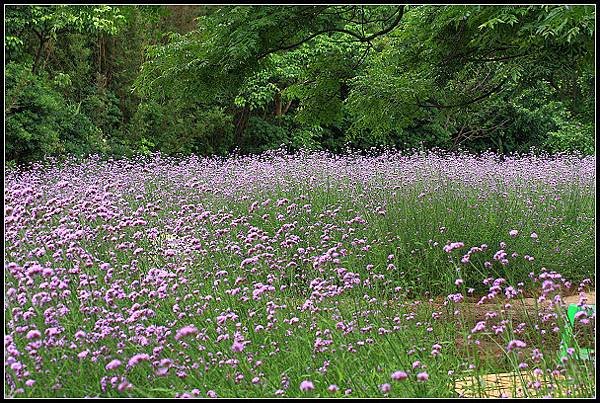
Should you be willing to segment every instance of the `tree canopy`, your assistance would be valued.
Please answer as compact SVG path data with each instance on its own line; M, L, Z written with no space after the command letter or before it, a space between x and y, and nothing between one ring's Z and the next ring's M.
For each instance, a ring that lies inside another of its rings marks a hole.
M594 153L594 58L595 6L580 5L478 6L395 5L239 6L77 6L7 6L5 19L6 135L8 160L22 162L50 154L99 152L120 155L157 150L169 153L226 154L230 152L258 152L283 145L292 149L309 148L341 151L348 147L368 148L373 146L463 148L479 151L491 148L501 152L522 152L534 147L551 151L575 150Z

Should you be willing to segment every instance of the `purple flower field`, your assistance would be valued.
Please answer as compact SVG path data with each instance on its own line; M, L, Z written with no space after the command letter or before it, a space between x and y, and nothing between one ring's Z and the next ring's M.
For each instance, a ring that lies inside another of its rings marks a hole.
M513 392L532 397L595 397L594 361L581 358L580 347L595 345L595 313L578 313L574 343L565 357L560 358L560 338L567 324L565 296L579 296L582 304L595 286L595 158L568 154L511 156L428 153L337 156L325 153L286 154L278 150L255 156L174 158L157 155L133 160L47 161L5 173L5 391L9 397L41 397L456 397L455 383L464 377L517 371L524 374ZM485 396L481 384L469 394Z

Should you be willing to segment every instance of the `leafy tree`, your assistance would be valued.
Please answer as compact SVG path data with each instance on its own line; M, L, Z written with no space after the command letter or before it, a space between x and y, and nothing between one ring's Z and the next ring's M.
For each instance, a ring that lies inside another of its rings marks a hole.
M48 77L34 74L29 65L10 63L6 68L5 74L6 88L5 121L6 129L6 159L21 162L41 158L45 155L66 153L81 154L104 151L105 141L101 131L91 122L89 118L72 105L67 104L55 87L61 83L50 81Z
M60 5L56 6L8 6L5 21L7 28L7 42L11 44L8 48L9 59L23 55L22 47L29 41L36 42L36 48L33 59L32 72L36 72L40 65L48 54L53 42L57 41L60 35L73 32L103 35L102 34L115 35L124 21L124 16L120 14L119 9L115 7L105 6L73 6Z
M543 87L547 98L561 100L566 107L583 116L589 116L593 106L593 92L589 82L579 73L594 70L589 56L593 40L593 8L586 7L572 8L560 6L552 7L430 6L411 10L403 21L403 26L381 41L381 53L370 60L369 67L352 81L352 91L347 103L354 117L352 131L359 133L367 129L374 135L384 136L395 130L401 132L416 119L422 119L427 108L447 117L449 110L455 116L484 115L493 121L492 111L497 114L497 108L485 110L495 100L522 99L521 95L533 87ZM490 144L501 151L506 151L502 145L502 131L489 131ZM575 59L579 67L575 70L561 68ZM454 142L460 141L461 131L454 133ZM502 120L514 121L504 107L506 114ZM489 125L479 121L478 125L482 129Z
M582 5L514 6L352 5L261 6L16 5L6 7L5 28L6 125L7 157L19 161L33 160L47 154L102 152L120 155L157 150L169 153L226 154L233 151L258 152L276 147L326 149L341 152L348 146L363 148L385 145L401 148L492 149L507 153L536 147L552 151L573 150L594 153L595 66L594 61L595 7Z
M298 53L278 59L278 53L290 52L324 34L339 38L341 34L350 37L355 41L365 43L393 29L402 18L403 6L397 7L379 6L368 9L362 6L331 6L255 7L242 6L219 8L200 19L198 29L185 35L172 34L168 44L152 47L148 53L149 59L143 66L135 86L140 94L162 100L175 99L179 102L192 104L209 102L227 108L228 112L236 116L236 144L244 143L243 134L253 109L264 107L270 100L276 104L273 109L276 115L280 115L284 87L301 72L296 69L283 67L282 63L295 58L297 63L311 56ZM333 77L314 80L316 87L330 90L340 83L336 73ZM302 93L302 89L293 87L286 93L290 98L308 96ZM310 53L312 46L305 46L303 50ZM317 69L320 63L315 63L313 68Z

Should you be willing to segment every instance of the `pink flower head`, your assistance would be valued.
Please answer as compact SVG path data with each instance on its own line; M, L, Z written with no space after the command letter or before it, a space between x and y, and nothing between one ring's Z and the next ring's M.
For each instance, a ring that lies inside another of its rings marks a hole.
M42 337L41 336L41 332L37 330L32 330L27 333L26 338L30 340L34 339Z
M449 253L453 250L456 249L460 248L464 246L464 243L462 242L456 242L445 245L443 248L444 252Z
M127 390L129 390L133 388L133 385L129 382L126 380L124 380L118 385L117 390L122 393L123 392Z
M188 325L178 330L175 336L175 339L178 340L183 337L193 334L197 333L199 331L192 325Z
M513 229L514 230L511 230L509 231L509 235L514 238L515 237L518 235L518 231Z
M314 385L311 381L305 380L301 382L300 386L300 390L304 392L314 390Z
M393 380L400 381L404 380L408 378L408 374L406 372L402 371L397 371L393 373L392 373L391 377Z
M471 333L474 333L484 331L485 329L486 322L484 321L479 321L476 325L471 331Z
M238 341L234 341L234 342L231 348L233 352L239 352L243 351L244 347L244 344Z
M389 383L385 383L381 385L380 384L380 389L382 393L389 393L391 389L391 385Z
M424 382L428 380L429 378L429 376L427 372L419 372L416 377L418 382Z
M56 327L52 327L45 330L45 335L48 336L52 336L57 335L61 333L60 329Z
M107 370L111 370L115 369L121 365L121 361L117 359L114 359L106 365L105 369Z
M509 352L513 350L514 349L524 348L526 347L526 343L520 340L512 340L508 343L507 348L507 349Z
M150 360L150 356L149 355L144 353L140 353L133 356L129 359L128 364L131 368L132 367L136 365L140 362L146 360Z

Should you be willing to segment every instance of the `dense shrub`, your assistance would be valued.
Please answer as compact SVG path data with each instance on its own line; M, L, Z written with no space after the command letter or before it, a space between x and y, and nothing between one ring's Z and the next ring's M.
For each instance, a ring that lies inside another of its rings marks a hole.
M5 78L6 82L6 159L18 162L40 159L43 155L64 153L85 154L105 150L104 138L100 129L76 106L67 102L56 89L48 77L40 74L32 74L30 65L11 63L6 66Z

